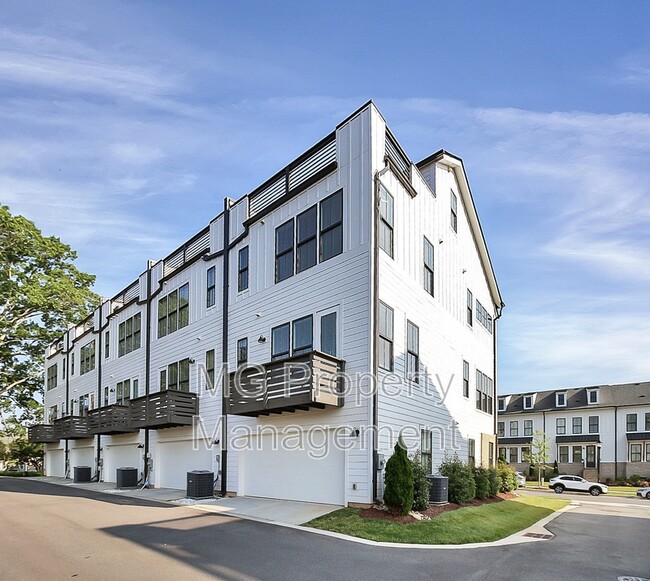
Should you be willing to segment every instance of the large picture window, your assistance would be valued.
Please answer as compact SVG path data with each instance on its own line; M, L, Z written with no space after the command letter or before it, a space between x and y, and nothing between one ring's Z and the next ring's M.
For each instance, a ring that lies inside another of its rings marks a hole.
M493 383L492 379L477 369L476 376L476 408L484 412L491 414L493 413Z
M54 389L57 385L58 374L57 373L57 364L53 364L47 368L47 379L46 386L47 384L47 390Z
M80 374L82 375L88 372L93 370L95 367L95 340L93 340L81 348L80 353Z
M189 283L187 283L177 289L169 293L166 297L162 297L158 302L158 337L160 338L172 333L179 329L189 325Z
M118 331L118 357L121 357L141 347L141 313L137 313L119 324Z

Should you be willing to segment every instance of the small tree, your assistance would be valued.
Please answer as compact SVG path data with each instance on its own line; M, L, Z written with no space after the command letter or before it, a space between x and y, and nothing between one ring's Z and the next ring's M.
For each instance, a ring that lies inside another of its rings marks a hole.
M42 445L29 442L26 438L17 438L11 442L9 447L11 460L12 460L20 464L34 465L38 471L42 471L44 453Z
M471 467L460 460L456 454L452 457L445 457L440 467L440 474L448 478L448 491L449 501L457 504L461 504L469 502L475 498L476 492L476 484Z
M500 490L501 484L501 480L499 476L497 468L488 468L489 488L489 497L496 497Z
M406 515L411 511L413 504L413 496L414 490L412 465L408 458L406 450L399 440L395 445L393 454L386 463L385 476L384 502L393 512Z
M427 510L429 503L429 497L430 483L427 477L429 471L425 469L421 461L421 457L418 451L411 460L413 475L413 485L414 489L413 498L413 509L418 511Z
M484 499L490 496L490 477L487 469L480 467L475 467L474 470L474 477L476 486L476 490L475 495L477 499Z
M538 480L538 485L543 487L544 477L544 473L546 469L551 467L548 463L550 460L550 448L549 439L543 431L538 430L533 433L533 438L530 449L530 452L524 455L524 460L535 466L537 470Z

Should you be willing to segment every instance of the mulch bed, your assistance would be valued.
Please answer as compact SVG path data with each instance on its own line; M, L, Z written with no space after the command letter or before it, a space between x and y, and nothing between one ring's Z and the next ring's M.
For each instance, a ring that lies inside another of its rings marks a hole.
M507 493L499 493L497 497L488 498L481 500L475 499L468 503L460 504L449 503L441 506L429 506L428 510L421 512L426 516L433 518L443 513L459 509L464 507L477 506L494 503L517 498L517 494L512 491ZM373 507L362 509L358 512L362 518L371 518L390 521L401 524L412 524L421 521L409 515L397 515L393 514L387 510L380 509L373 506Z

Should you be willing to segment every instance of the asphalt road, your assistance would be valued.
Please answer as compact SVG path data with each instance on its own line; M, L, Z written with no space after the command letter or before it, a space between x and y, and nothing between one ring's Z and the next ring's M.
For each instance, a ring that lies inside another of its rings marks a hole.
M280 580L341 579L359 581L436 579L491 580L526 579L617 580L620 576L650 577L650 502L643 500L632 503L612 502L614 498L581 496L581 505L563 514L547 526L556 536L553 540L502 547L445 550L391 549L369 546L282 527L202 512L190 508L119 497L23 479L0 478L0 580L110 579L163 580L171 579Z

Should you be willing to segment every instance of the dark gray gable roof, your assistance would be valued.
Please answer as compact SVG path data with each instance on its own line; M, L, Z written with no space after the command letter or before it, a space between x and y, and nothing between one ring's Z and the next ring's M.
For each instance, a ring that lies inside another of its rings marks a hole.
M650 405L650 382L635 383L612 385L600 385L535 392L528 392L517 394L511 394L506 410L498 413L502 415L514 413L531 413L554 410L586 408L597 408L617 406ZM599 394L598 404L587 404L588 390L597 389ZM533 408L524 410L523 405L524 396L537 394ZM562 407L556 407L556 393L566 393L566 405ZM502 395L498 398L507 397L509 395Z

